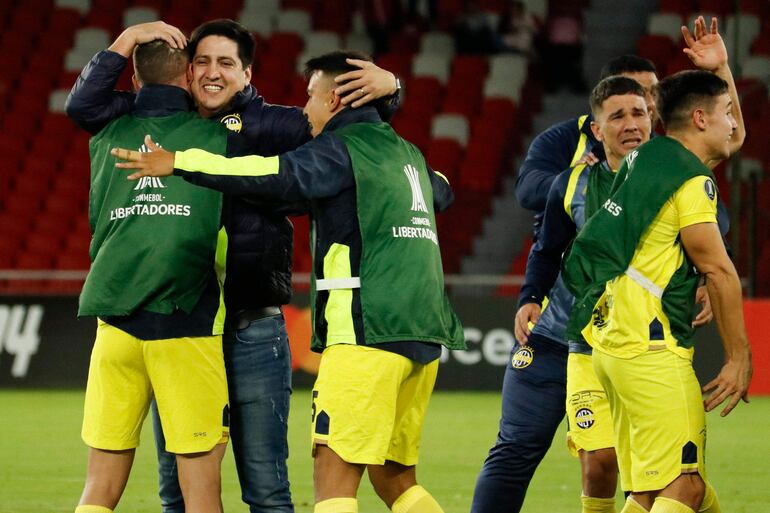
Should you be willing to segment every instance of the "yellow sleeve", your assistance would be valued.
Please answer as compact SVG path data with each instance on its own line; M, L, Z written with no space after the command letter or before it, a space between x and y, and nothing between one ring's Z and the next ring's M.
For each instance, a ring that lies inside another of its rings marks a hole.
M686 181L677 191L672 199L679 217L679 229L699 223L717 223L716 215L717 211L717 189L712 179L705 176L697 176Z
M198 149L189 149L184 151L176 151L175 156L174 167L185 171L228 176L262 176L278 174L279 170L279 156L267 157L256 156L234 157L228 158Z

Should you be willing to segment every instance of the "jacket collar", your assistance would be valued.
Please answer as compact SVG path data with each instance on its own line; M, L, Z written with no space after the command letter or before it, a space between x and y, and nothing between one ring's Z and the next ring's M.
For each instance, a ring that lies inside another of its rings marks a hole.
M364 106L355 109L347 107L333 116L326 125L322 132L333 131L354 123L376 123L382 121L375 107L369 106Z
M148 84L141 87L135 98L133 113L139 116L149 116L156 117L165 116L181 112L191 111L192 107L192 102L190 97L184 89L175 86L155 84Z

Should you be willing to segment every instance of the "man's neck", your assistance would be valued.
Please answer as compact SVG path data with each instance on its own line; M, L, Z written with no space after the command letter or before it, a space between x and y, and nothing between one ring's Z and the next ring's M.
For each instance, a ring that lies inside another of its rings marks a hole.
M691 132L681 131L668 132L667 136L677 141L685 147L689 151L695 155L700 161L706 164L712 160L707 147L699 136Z

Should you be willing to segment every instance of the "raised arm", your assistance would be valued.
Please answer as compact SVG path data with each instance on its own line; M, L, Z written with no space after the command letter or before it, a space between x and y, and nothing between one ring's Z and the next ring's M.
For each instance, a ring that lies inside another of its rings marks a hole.
M730 141L730 155L734 154L742 147L746 134L744 121L740 105L738 93L732 73L728 63L728 55L725 44L718 30L718 22L716 17L712 17L710 27L707 31L704 16L699 16L695 21L693 35L685 25L681 28L686 46L683 51L698 68L712 72L727 82L728 86L728 91L732 101L732 113L738 126ZM720 161L713 161L708 165L713 169Z
M97 133L114 119L130 112L135 96L132 92L114 90L117 83L136 45L158 39L163 39L175 48L182 48L187 44L184 35L176 28L159 21L132 26L126 29L107 50L97 53L85 67L76 81L65 103L66 114L80 127L91 133Z
M376 104L380 116L384 121L389 122L399 107L401 91L400 82L392 72L381 68L372 62L354 59L347 59L348 63L357 66L361 69L338 75L334 81L341 85L336 88L335 93L342 97L343 104L350 104L354 109L381 98L388 101L381 101Z

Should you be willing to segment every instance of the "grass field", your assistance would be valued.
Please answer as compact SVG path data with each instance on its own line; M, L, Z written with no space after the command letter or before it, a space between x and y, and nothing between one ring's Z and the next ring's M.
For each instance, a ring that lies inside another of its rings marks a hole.
M82 490L87 450L79 438L83 391L0 391L0 513L72 512ZM477 472L496 433L500 396L495 393L436 393L431 403L425 428L418 477L440 502L447 513L468 513ZM723 512L732 513L770 511L770 398L755 398L750 405L741 404L727 419L709 414L708 466L710 479L720 494ZM579 511L579 464L565 452L563 427L533 481L524 508L525 512L569 513ZM312 512L311 460L309 456L309 423L310 399L308 391L296 391L293 398L290 426L290 476L297 513ZM151 428L147 422L132 475L118 511L135 513L158 512L160 508L155 494L156 478ZM240 498L232 457L227 455L223 469L223 500L226 511L247 511ZM359 495L361 513L387 512L386 508L378 501L368 482L364 480Z

